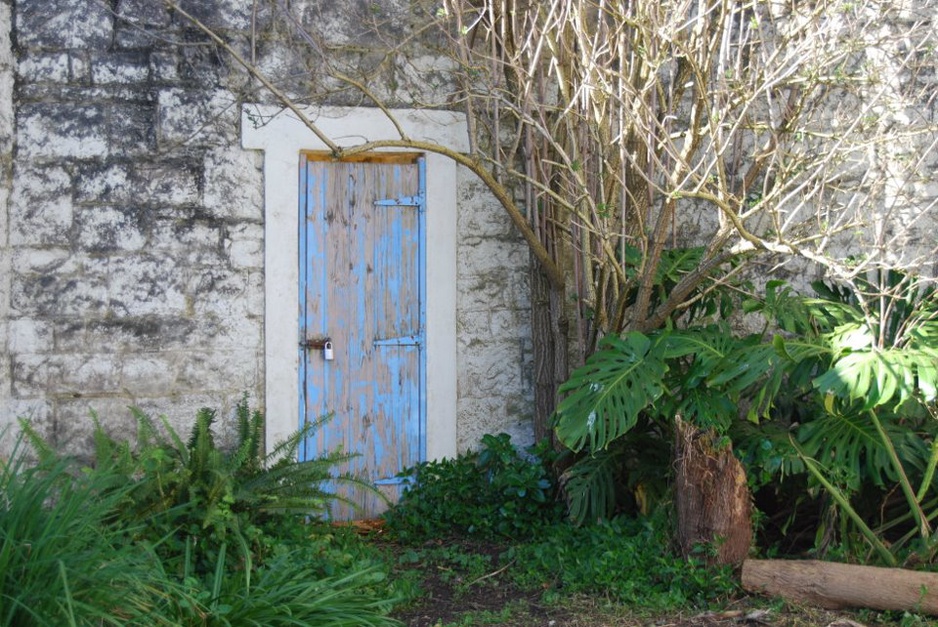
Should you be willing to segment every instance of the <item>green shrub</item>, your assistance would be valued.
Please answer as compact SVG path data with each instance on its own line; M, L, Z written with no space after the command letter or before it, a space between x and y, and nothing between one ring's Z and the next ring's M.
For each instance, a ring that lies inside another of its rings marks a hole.
M78 470L77 464L53 450L26 422L23 430L38 455L39 465L31 467L17 460L4 467L0 487L5 498L0 523L0 576L3 582L0 615L1 625L260 625L387 626L399 624L386 616L398 597L386 580L386 565L342 533L316 521L334 496L322 490L323 482L359 480L332 472L334 465L350 457L339 452L302 462L295 461L296 448L320 423L309 425L266 454L263 449L263 417L242 402L238 408L238 441L230 451L216 445L212 431L215 412L201 409L186 442L163 420L161 431L153 420L137 410L137 446L109 437L95 419L94 465Z
M818 554L827 551L832 538L858 559L871 547L879 561L894 566L906 559L926 563L938 559L938 545L931 540L938 456L935 417L938 411L938 289L931 278L883 270L859 276L843 286L814 283L818 298L805 298L780 281L768 281L764 298L743 301L743 311L764 318L763 331L740 336L726 322L606 336L584 364L559 389L562 397L553 418L557 438L579 456L563 478L572 518L580 523L614 515L624 507L622 496L648 486L635 470L660 466L660 446L635 447L635 437L653 433L669 444L667 427L676 415L698 427L733 439L735 452L745 461L751 484L779 509L771 517L792 522L796 505L823 493L838 509L829 511L835 526L815 517ZM649 424L664 426L649 432Z
M401 540L419 541L430 537L455 533L464 533L486 536L526 537L545 524L559 519L562 509L556 502L554 485L539 453L547 450L530 449L524 454L511 444L509 434L492 435L487 433L482 439L481 452L470 452L453 459L421 463L401 473L412 482L396 506L385 514L386 527Z

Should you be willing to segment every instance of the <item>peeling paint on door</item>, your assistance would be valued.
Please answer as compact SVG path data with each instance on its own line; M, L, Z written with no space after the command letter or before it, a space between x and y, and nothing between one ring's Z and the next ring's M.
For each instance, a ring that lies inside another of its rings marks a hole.
M372 155L353 161L334 162L310 153L301 156L300 169L300 383L301 421L310 421L330 413L334 415L303 447L304 460L337 449L359 455L345 469L377 484L382 493L393 501L399 496L400 484L397 473L425 458L425 325L424 248L425 174L422 157L399 153ZM372 517L386 508L383 500L364 490L342 491L360 510L338 507L332 512L335 519Z

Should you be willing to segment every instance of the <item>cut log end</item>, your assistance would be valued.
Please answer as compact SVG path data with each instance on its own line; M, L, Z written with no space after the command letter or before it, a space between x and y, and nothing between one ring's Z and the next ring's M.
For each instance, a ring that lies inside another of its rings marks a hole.
M739 565L748 555L752 541L751 500L743 467L733 454L731 446L717 443L715 434L702 431L676 417L675 422L675 444L674 453L676 474L674 483L678 543L685 556L689 555L701 545L709 545L712 549L708 561L712 564L726 564Z

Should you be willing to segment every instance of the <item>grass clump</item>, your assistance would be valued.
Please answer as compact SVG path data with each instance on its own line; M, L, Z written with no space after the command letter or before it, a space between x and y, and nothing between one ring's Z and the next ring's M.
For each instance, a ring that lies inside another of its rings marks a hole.
M161 605L160 594L156 592L158 582L152 574L157 565L152 552L138 549L129 542L133 530L116 517L117 507L127 494L126 488L115 487L115 476L107 471L74 476L72 465L64 460L51 460L33 465L26 463L26 451L20 438L9 460L0 467L0 626L36 625L105 624L117 625L132 624Z

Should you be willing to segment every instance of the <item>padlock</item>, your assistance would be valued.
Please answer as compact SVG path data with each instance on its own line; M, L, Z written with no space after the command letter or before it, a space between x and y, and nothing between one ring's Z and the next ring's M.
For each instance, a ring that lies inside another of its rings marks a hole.
M327 340L323 346L324 354L324 358L326 361L330 361L334 359L334 352L332 342Z

